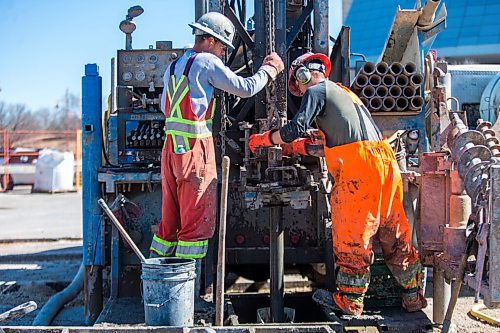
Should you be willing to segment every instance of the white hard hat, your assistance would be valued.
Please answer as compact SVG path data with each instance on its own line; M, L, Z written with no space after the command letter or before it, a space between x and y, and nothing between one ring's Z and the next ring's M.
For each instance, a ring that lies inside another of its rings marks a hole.
M194 23L188 25L193 28L193 34L197 35L201 35L208 34L219 40L230 48L234 49L232 42L235 32L235 28L231 21L227 17L220 13L216 12L208 12L203 15Z

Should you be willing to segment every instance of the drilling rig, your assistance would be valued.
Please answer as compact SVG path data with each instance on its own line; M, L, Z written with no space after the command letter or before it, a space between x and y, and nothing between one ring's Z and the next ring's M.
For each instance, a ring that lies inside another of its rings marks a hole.
M424 6L409 10L398 8L383 52L377 64L367 63L359 73L353 73L350 64L349 27L343 27L336 39L328 33L328 0L254 0L254 16L246 17L246 0L197 0L194 21L207 11L222 12L236 26L235 50L226 56L226 64L239 75L250 76L259 68L267 54L277 52L288 68L291 60L309 51L328 55L333 63L329 79L351 87L370 108L375 122L392 141L399 160L405 186L405 208L427 266L440 267L434 279L450 280L458 277L450 273L458 266L446 266L446 257L457 263L461 254L456 247L451 255L445 249L449 238L443 236L443 230L465 245L464 219L454 222L449 219L450 198L445 179L454 167L453 161L467 165L461 175L474 184L473 193L481 193L481 206L499 204L493 187L478 187L479 179L498 184L497 167L485 166L492 156L483 150L479 157L456 148L448 159L447 147L461 147L464 129L456 115L448 109L445 90L439 83L439 68L428 55L433 41L447 23L444 3L436 14L440 1L426 1ZM269 280L270 294L243 294L225 295L225 319L230 325L257 325L256 312L264 307L268 308L269 318L263 322L282 323L291 330L298 325L305 331L341 331L345 325L388 325L383 316L358 318L333 318L323 315L310 299L311 291L290 293L286 291L284 276L291 267L310 279L312 288L325 287L333 290L335 265L331 239L329 196L332 185L324 159L312 156L284 156L279 146L259 150L252 155L248 147L249 135L282 127L297 111L301 100L288 94L286 71L255 97L244 99L220 92L213 131L219 162L224 155L231 158L227 209L226 262L229 271L259 281ZM124 324L142 324L144 320L140 283L141 264L123 241L96 202L103 197L141 251L147 256L152 237L161 219L161 191L160 158L165 136L164 130L165 118L160 109L163 74L168 66L186 51L182 48L173 48L172 42L160 41L148 49L132 49L132 34L136 27L133 19L144 12L139 5L130 8L120 27L126 36L124 49L118 51L111 63L111 92L102 117L101 78L96 64L86 64L83 85L83 220L85 280L84 297L86 322L91 326L105 323ZM375 261L372 267L372 281L367 296L368 308L398 305L400 295L375 244ZM416 330L426 330L433 324L422 312L390 321L393 327L407 327L414 324ZM214 284L214 268L217 250L213 241L204 268L203 281L208 292ZM444 320L444 287L436 292L443 300L435 312L438 322ZM494 287L483 286L493 303L500 301L495 281ZM480 126L489 136L490 147L480 140L468 143L498 150L485 125ZM434 181L442 185L439 200L434 201L429 194L438 195L432 188ZM461 188L455 188L453 194L462 195ZM492 266L491 258L480 267ZM295 315L293 319L287 309L292 309ZM484 210L477 213L484 220ZM330 41L335 41L330 53ZM494 235L492 223L489 235Z

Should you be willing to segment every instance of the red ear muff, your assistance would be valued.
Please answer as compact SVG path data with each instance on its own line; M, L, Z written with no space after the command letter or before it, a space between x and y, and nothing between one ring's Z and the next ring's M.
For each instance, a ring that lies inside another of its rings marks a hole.
M309 69L305 66L302 65L295 71L295 75L294 75L297 81L305 85L309 83L310 82L312 77Z

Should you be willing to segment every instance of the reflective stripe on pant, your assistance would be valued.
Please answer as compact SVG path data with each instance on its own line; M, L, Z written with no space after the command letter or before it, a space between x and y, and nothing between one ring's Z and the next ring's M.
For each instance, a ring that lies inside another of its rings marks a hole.
M405 215L402 202L403 196L403 184L394 154L388 142L385 140L378 142L363 141L325 149L325 155L329 171L335 182L331 196L333 248L340 271L337 287L340 292L363 295L367 291L370 275L370 266L373 261L372 242L373 236L378 232L386 264L402 288L409 289L421 283L421 267L416 249L412 246L409 225Z
M162 154L162 163L161 167L162 181L162 220L152 243L151 250L161 255L194 258L202 258L206 255L208 244L208 239L213 236L215 227L217 178L216 171L214 146L212 137L195 139L191 145L191 150L183 154L173 154L172 139L168 136Z

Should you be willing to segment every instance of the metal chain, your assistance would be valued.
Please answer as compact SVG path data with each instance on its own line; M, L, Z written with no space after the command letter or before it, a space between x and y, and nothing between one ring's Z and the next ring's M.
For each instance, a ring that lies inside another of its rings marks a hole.
M265 17L267 18L266 23L266 49L268 53L274 52L275 50L275 27L274 4L274 0L266 0L265 5Z

